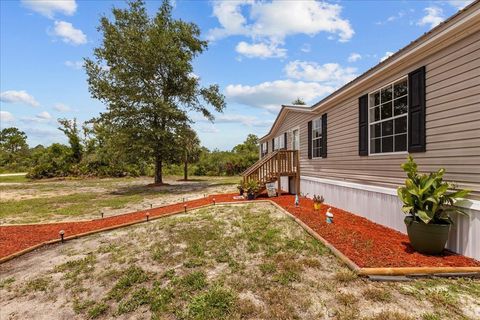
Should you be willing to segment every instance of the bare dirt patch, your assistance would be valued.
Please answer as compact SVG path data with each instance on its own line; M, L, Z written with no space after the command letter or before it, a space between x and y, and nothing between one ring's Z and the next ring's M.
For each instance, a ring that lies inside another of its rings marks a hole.
M463 279L454 280L442 279L418 280L405 283L379 283L360 279L348 272L326 248L310 236L297 224L270 204L258 204L217 206L96 235L41 249L6 263L0 266L0 308L3 319L83 319L88 318L151 319L446 319L477 319L480 313L480 284L479 280Z

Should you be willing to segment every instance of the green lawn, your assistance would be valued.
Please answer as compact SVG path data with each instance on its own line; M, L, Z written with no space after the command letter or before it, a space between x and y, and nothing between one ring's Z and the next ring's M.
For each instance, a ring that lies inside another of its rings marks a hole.
M93 178L82 179L78 178L52 179L33 181L27 181L25 177L17 176L2 177L2 178L20 183L5 183L0 186L0 223L33 223L73 219L94 218L100 216L100 212L104 211L106 215L123 213L150 207L150 204L157 206L180 201L184 198L200 197L205 194L231 192L236 190L234 185L239 182L239 177L194 177L188 182L178 181L180 177L166 177L166 181L171 186L157 187L148 186L154 181L151 177L129 178L107 178L103 179Z
M0 183L25 183L29 181L24 175L17 175L13 176L0 176Z

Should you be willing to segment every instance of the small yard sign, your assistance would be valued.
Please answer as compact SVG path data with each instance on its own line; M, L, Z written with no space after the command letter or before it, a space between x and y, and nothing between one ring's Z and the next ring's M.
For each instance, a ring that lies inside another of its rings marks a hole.
M267 192L269 197L275 197L277 195L276 192L275 186L275 182L271 182L273 183L267 183L266 186Z

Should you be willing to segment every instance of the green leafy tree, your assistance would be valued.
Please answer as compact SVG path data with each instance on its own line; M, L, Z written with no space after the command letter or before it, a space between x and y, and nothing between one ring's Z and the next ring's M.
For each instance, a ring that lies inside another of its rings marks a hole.
M258 159L258 137L254 135L250 134L243 143L237 145L230 151L221 151L217 150L209 151L207 148L202 150L199 161L196 165L195 175L234 175L239 174L256 162Z
M18 153L18 152L28 150L27 137L25 132L21 131L15 127L8 127L10 128L5 128L0 131L0 147L2 150L12 154Z
M240 172L242 172L249 167L258 160L259 154L259 146L258 137L253 134L249 134L244 142L234 147L232 151L237 155L237 167L239 167Z
M294 105L306 105L306 104L303 99L299 98L295 99L292 103Z
M149 159L153 159L155 167L155 183L162 183L162 166L175 158L176 147L172 144L175 137L175 129L187 123L189 119L187 111L192 110L199 112L210 120L215 119L207 106L211 106L219 113L225 108L224 96L220 94L218 84L202 88L199 78L193 75L192 60L207 49L207 42L200 39L200 29L194 24L172 18L172 6L165 0L153 18L149 18L143 1L137 0L128 3L128 9L112 8L112 21L105 16L101 18L98 30L102 33L103 38L100 46L94 49L94 59L85 59L85 66L88 78L89 89L92 96L106 104L108 110L100 115L101 122L126 136L125 145L142 145Z
M71 167L72 165L71 160L72 156L71 149L67 146L55 143L46 148L41 147L37 147L32 155L33 159L33 165L30 169L27 176L30 178L35 179L58 177L68 176L71 175Z
M200 141L196 133L193 129L188 126L184 126L177 129L176 140L176 144L179 148L178 155L180 156L180 160L183 164L183 168L184 180L188 180L188 165L199 160L200 152L201 152Z
M20 171L25 170L28 165L29 161L29 148L27 142L27 137L25 132L21 131L15 127L10 127L0 130L0 168L9 171Z
M150 174L150 167L148 164L148 155L142 145L136 144L128 144L129 139L124 132L116 130L110 126L98 121L88 122L82 127L85 135L85 151L82 160L82 167L81 169L84 174L100 176L121 176L130 175L134 176Z
M57 120L60 125L58 129L64 133L67 137L70 145L72 157L72 161L75 163L79 163L81 161L83 152L83 147L81 143L81 139L79 130L77 126L77 122L75 118L73 120L65 119L59 119Z

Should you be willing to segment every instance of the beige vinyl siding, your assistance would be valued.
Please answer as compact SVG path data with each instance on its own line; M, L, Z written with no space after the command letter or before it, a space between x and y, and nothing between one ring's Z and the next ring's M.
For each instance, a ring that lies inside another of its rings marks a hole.
M272 135L274 136L298 126L300 130L300 154L302 175L307 176L350 181L383 186L395 187L402 183L405 176L399 165L405 160L407 153L384 155L380 154L360 157L358 153L358 97L372 91L401 77L421 66L426 65L426 152L412 154L420 166L421 171L433 171L443 166L447 170L446 178L462 187L474 190L473 198L480 199L480 32L471 35L413 65L386 78L376 77L367 91L350 96L346 96L343 102L317 114L288 111L282 123ZM319 116L324 112L328 113L327 140L328 153L327 158L308 159L307 122ZM290 149L291 134L288 133L288 145Z

